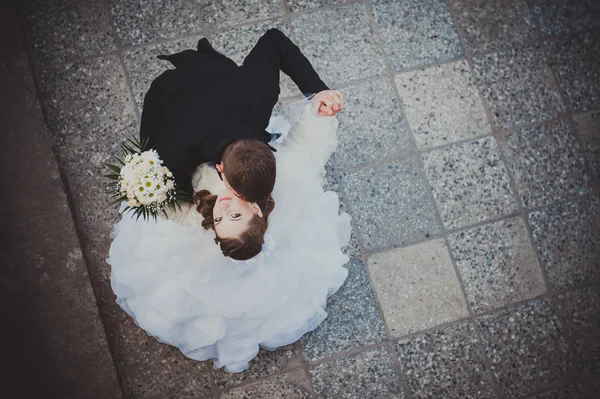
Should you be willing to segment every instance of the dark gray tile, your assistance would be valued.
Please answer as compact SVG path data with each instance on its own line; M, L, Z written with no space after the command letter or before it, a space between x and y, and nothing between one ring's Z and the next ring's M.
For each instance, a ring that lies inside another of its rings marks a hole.
M345 108L338 116L340 123L338 145L334 154L334 162L337 168L349 168L364 163L372 162L382 158L387 158L408 151L410 147L409 135L406 123L402 116L399 102L388 79L385 78L347 87L340 90L345 98Z
M379 348L311 367L311 375L317 398L372 399L401 399L405 398L395 367L392 353L386 348Z
M301 357L296 344L292 344L278 349L274 351L269 351L262 349L257 356L251 361L247 370L241 373L228 373L223 368L213 370L214 379L216 384L219 389L223 389L281 372L294 369L302 366L303 364Z
M473 74L479 88L490 107L495 124L505 127L512 127L516 125L543 121L557 116L565 110L558 87L546 62L543 49L540 45L511 50L503 53L496 53L472 57Z
M216 50L224 54L240 65L261 37L269 29L276 28L289 36L291 31L287 22L282 19L277 19L250 25L246 25L226 30L222 30L212 34L212 38L211 43ZM282 72L280 74L280 97L286 97L298 94L302 94L292 80Z
M600 278L600 232L597 228L600 224L600 201L596 196L564 204L558 205L534 212L529 215L529 223L531 227L534 242L541 256L542 266L551 285L558 290L564 290L588 282L594 281Z
M474 312L479 313L541 295L547 290L536 254L529 237L526 224L521 217L517 217L453 234L448 236L455 262L462 279L468 300Z
M385 338L385 328L364 266L360 260L354 258L348 265L349 275L346 281L336 294L329 298L326 310L328 316L315 331L304 336L301 341L307 361L314 361L326 356L355 347L377 343Z
M459 57L464 53L449 11L445 2L440 0L409 0L398 2L392 2L381 0L371 0L375 21L383 43L383 47L393 69L400 70L416 66L436 63L445 60Z
M574 128L582 144L585 156L597 179L600 179L600 111L594 111L589 113L573 115Z
M421 241L428 237L438 235L441 230L436 220L434 207L429 198L427 181L422 177L417 160L412 159L395 162L385 165L360 170L354 173L343 173L342 181L347 200L364 246L369 251L388 247L396 244L400 245L408 243Z
M294 12L314 8L333 5L348 2L348 0L284 0L290 12Z
M352 4L328 9L320 9L297 15L292 16L291 21L295 39L306 57L313 63L314 67L326 84L332 85L357 79L384 74L384 63L380 49L376 42L365 4Z
M41 83L44 94L48 127L55 138L60 149L82 145L87 143L114 137L122 137L125 131L135 131L137 126L134 105L128 90L124 72L118 60L111 56L68 65L49 70L45 70L40 73Z
M283 12L279 0L223 0L219 1L205 0L194 0L199 5L201 18L206 25L219 28L232 26L282 16Z
M212 391L209 366L209 362L200 362L186 358L177 348L158 342L154 337L147 335L131 318L127 317L116 325L112 348L119 375L127 398L187 398L191 399L211 397Z
M566 293L558 297L557 304L557 313L564 324L563 325L569 343L570 355L569 359L572 367L584 373L600 374L600 287L596 285L573 292Z
M469 323L465 323L443 328L397 342L397 348L405 377L412 398L417 399L424 398L465 399L495 398L492 382L485 364L480 342L477 336L475 328Z
M512 213L517 209L516 201L511 190L507 172L495 142L493 138L484 138L428 152L422 154L425 170L444 224L449 229L457 228Z
M521 0L491 1L479 0L450 0L449 4L453 9L459 30L461 30L465 46L470 52L475 53L506 50L511 47L522 45L536 39L538 36L534 21L525 2Z
M595 31L571 36L563 39L546 42L547 60L556 74L558 83L564 94L567 105L574 111L582 111L600 107L600 31Z
M595 0L573 0L569 1L559 0L530 0L530 4L533 14L541 28L542 33L546 36L590 28L596 26L600 26L600 4Z
M117 32L123 44L129 46L148 43L163 39L172 38L183 35L196 33L200 31L200 25L193 2L186 0L172 0L168 1L156 0L133 0L129 1L109 0L110 6Z
M41 14L48 13L61 10L66 7L75 5L80 4L95 2L94 0L22 0L18 2L19 10L23 16L27 16L37 14Z
M482 101L471 76L470 68L465 60L458 61L429 67L396 75L395 80L399 92L406 117L418 147L422 149L487 135L492 133Z
M69 6L60 8L48 13L32 15L24 20L33 59L37 65L43 65L68 62L78 58L95 56L116 50L113 28L110 19L110 13L107 7L100 2L93 2L89 4L73 4Z
M156 59L158 55L167 55L190 49L196 49L198 41L202 36L198 36L173 41L156 45L151 45L133 48L124 52L124 59L129 75L136 103L141 114L144 97L154 79L167 69L175 69L169 61Z
M557 381L564 376L567 366L564 338L556 316L550 306L548 300L533 302L511 309L487 316L483 316L476 320L481 332L486 352L491 364L491 368L500 388L508 398L524 395L548 383Z
M239 388L235 388L230 391L221 394L220 399L258 399L262 398L277 399L310 399L311 384L309 377L304 369L297 369L291 372L270 377Z
M579 196L588 192L588 178L585 168L585 161L577 140L573 135L570 127L564 120L560 122L515 129L506 136L506 141L502 143L506 157L508 166L512 173L519 196L524 207L527 208L547 205L554 202Z
M531 397L530 399L584 399L585 397L584 391L580 383L575 383L566 387L554 389Z

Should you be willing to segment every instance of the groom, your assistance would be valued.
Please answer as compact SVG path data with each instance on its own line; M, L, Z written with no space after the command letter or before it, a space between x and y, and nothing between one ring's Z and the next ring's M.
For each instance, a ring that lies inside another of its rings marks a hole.
M255 202L268 196L273 190L276 171L274 149L268 145L272 136L265 131L280 92L279 86L280 70L287 74L305 95L318 93L314 98L319 114L333 116L343 108L343 101L340 93L328 89L310 63L295 44L279 30L271 29L262 36L240 67L230 59L214 50L206 38L200 39L196 50L187 50L173 55L157 57L170 61L176 68L164 72L154 80L144 100L140 137L149 139L151 146L156 149L164 162L174 175L176 182L192 193L191 176L198 165L212 161L222 175L224 181L240 198L250 202Z

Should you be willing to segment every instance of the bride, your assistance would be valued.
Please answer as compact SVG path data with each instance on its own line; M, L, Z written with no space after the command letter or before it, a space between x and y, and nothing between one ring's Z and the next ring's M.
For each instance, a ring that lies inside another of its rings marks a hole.
M326 317L326 301L344 282L348 272L343 266L349 259L340 251L350 238L350 216L345 213L339 214L339 200L336 193L323 191L324 165L336 146L338 121L334 117L316 115L315 106L308 99L287 106L284 116L272 118L267 131L284 133L273 145L276 150L277 175L272 197L258 203L247 203L237 198L209 164L200 165L193 176L194 202L180 211L154 221L136 220L125 215L115 227L108 261L112 268L111 283L119 304L146 332L162 342L176 346L188 357L199 361L212 359L216 368L224 367L228 372L240 372L248 368L248 362L257 355L260 347L271 350L294 342L306 333L315 329ZM237 261L225 256L229 231L238 231L240 223L261 231L260 253L250 260Z

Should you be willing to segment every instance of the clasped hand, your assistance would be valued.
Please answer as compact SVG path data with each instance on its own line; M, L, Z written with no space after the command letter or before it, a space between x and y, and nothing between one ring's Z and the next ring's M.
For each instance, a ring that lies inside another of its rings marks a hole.
M339 112L344 109L344 105L343 96L339 91L335 90L325 90L318 93L311 99L314 104L315 110L317 110L317 115L322 116L335 116Z

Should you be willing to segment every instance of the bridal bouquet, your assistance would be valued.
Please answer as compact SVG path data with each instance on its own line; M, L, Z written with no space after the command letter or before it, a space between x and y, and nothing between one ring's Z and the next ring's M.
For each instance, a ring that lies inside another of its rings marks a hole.
M162 165L162 161L155 150L145 150L149 141L145 140L140 141L135 138L129 140L121 145L123 154L122 158L115 157L118 164L105 164L113 173L104 176L110 179L110 184L113 193L110 197L114 200L110 205L126 203L126 207L121 212L133 212L138 219L141 215L145 219L156 218L161 211L167 217L166 209L174 210L180 209L180 204L189 199L187 194L176 187L173 175L168 168Z

